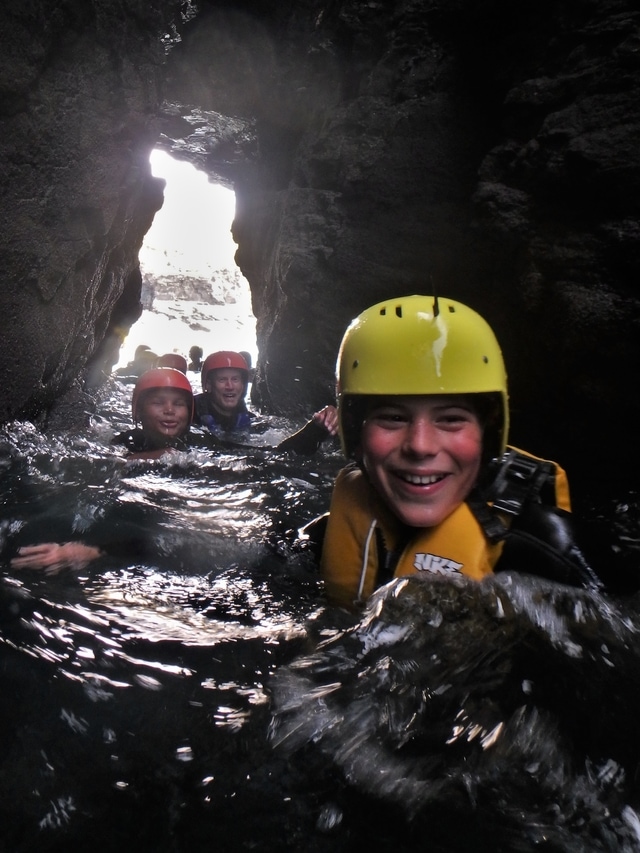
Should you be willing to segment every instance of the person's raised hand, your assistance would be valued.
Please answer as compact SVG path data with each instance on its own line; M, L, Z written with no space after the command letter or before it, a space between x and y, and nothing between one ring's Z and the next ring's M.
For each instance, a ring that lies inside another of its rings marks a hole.
M327 405L322 409L315 413L312 418L313 422L323 427L333 436L337 434L338 430L338 415L337 408L332 405Z

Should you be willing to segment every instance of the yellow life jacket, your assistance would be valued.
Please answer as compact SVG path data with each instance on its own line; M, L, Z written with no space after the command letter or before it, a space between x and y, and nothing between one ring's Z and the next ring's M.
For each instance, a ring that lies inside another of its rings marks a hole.
M492 572L502 552L504 541L491 542L467 502L463 503L438 525L432 528L409 529L402 525L381 500L364 473L356 465L349 465L339 473L335 484L322 548L321 571L327 596L334 603L350 607L367 599L378 585L394 577L424 574L462 574L478 580ZM571 507L567 477L563 469L553 463L555 467L555 501L557 506L568 511ZM391 563L390 567L382 564L386 558ZM523 454L532 459L537 459L529 454ZM385 577L385 568L391 569Z

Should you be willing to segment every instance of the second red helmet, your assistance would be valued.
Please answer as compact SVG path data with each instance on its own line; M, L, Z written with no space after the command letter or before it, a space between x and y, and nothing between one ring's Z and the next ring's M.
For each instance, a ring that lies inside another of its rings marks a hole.
M249 368L246 361L240 353L233 351L217 351L207 356L203 364L201 372L201 381L203 390L206 386L206 383L209 372L216 369L227 368L232 368L237 369L243 372L245 383L248 381L249 372Z
M135 385L132 398L132 411L134 423L138 421L141 396L145 391L162 388L172 388L188 392L191 408L191 415L193 419L193 392L192 387L188 379L180 370L169 367L161 367L147 371L140 376Z
M177 353L170 352L162 355L158 358L157 367L168 367L176 369L186 374L188 365L187 361L185 357Z

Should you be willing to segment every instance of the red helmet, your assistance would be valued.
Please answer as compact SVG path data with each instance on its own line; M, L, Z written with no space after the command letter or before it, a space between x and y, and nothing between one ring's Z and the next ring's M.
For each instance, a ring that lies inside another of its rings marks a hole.
M187 360L181 355L177 353L166 353L157 359L157 367L167 367L176 369L186 374L188 365L187 364Z
M140 376L135 385L132 398L132 411L134 423L139 420L139 410L142 394L148 390L162 388L172 388L188 392L191 404L191 420L194 413L193 391L190 383L186 376L179 370L169 367L160 367L147 371Z
M204 391L208 375L210 371L222 368L233 368L242 371L245 384L247 384L249 375L249 368L246 361L240 353L233 351L218 351L207 356L203 364L201 372L201 384Z

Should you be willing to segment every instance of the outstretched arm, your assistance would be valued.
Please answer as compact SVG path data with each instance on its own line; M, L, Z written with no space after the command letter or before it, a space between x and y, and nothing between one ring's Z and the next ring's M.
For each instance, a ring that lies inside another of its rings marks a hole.
M298 431L285 439L275 447L276 451L292 451L305 455L310 455L316 451L320 445L327 437L335 435L338 430L338 421L337 410L333 405L328 405L314 414L310 420Z
M45 575L55 575L66 569L80 571L104 553L99 548L79 542L68 542L64 543L46 543L30 546L24 546L19 549L17 556L11 559L10 564L13 569L27 569L44 570Z

